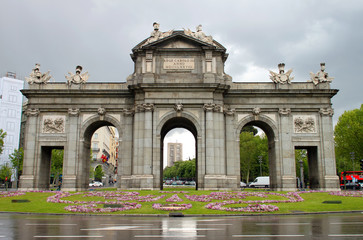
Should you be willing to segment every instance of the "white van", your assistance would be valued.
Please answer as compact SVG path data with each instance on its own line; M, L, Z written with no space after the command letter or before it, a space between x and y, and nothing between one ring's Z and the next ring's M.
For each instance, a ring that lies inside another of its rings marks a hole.
M249 184L249 187L256 187L269 188L270 184L270 181L269 176L260 176L262 177L257 177L253 182Z

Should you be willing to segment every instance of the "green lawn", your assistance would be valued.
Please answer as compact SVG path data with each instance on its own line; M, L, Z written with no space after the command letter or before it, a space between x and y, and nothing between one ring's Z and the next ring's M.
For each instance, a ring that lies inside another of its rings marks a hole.
M119 211L112 213L92 213L95 214L169 214L169 211L153 209L152 205L155 203L168 204L167 199L176 194L183 201L174 203L179 204L192 204L191 209L176 211L182 212L186 215L191 214L211 214L215 215L232 214L251 214L244 212L237 212L207 209L205 206L210 203L219 203L225 201L243 201L242 203L234 203L226 204L224 207L238 208L245 207L249 204L244 201L262 201L271 200L281 201L288 200L287 196L272 195L277 193L284 194L288 192L278 192L266 191L264 196L256 196L257 193L265 193L261 191L246 190L230 192L224 191L197 191L194 189L177 189L166 189L162 192L157 190L149 191L138 191L140 197L150 195L156 196L166 195L166 197L150 202L140 202L139 199L127 200L126 202L138 203L141 204L141 208L131 210ZM283 203L279 202L269 203L259 203L277 206L279 210L270 213L285 214L297 212L306 212L310 213L319 212L342 211L363 211L363 193L359 197L347 196L337 196L324 192L313 192L311 193L298 193L305 200L301 202L293 202ZM63 208L72 205L85 205L78 203L59 203L47 202L47 198L55 195L58 192L28 192L24 195L9 197L4 196L0 193L0 212L7 212L45 213L71 213ZM106 189L109 191L94 191L86 192L61 198L61 200L90 202L93 201L104 201L102 202L116 201L116 197L106 198L103 196L84 196L89 193L106 194L118 194L122 197L125 193L137 191L111 191L113 189ZM209 202L190 201L185 195L205 195L209 196L213 192L217 194L229 196L233 192L233 197L229 199L213 199ZM187 191L187 193L166 193L165 191ZM12 200L19 200L24 198L30 202L12 202ZM341 201L341 204L333 203L322 203L325 201ZM239 194L246 194L243 199L236 196ZM103 204L98 204L97 208L103 208ZM357 191L351 193L362 193ZM257 215L262 213L253 213Z

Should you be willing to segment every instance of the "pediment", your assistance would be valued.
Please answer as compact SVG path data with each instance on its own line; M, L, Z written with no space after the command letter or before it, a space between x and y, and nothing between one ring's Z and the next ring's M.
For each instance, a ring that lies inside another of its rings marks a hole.
M159 39L154 41L150 38L146 39L133 48L133 52L143 50L159 48L170 49L198 49L203 48L225 50L224 47L214 40L208 43L209 42L202 41L186 34L182 31L173 31L170 35Z
M185 41L185 39L171 39L157 45L161 48L170 49L184 48L182 49L198 49L200 48L200 44L197 44L191 41Z

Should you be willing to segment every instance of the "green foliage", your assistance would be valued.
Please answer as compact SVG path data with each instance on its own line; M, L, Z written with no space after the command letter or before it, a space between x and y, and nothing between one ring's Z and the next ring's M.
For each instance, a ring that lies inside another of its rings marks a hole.
M363 159L363 103L359 109L355 109L350 111L346 111L340 116L334 132L335 136L335 150L337 162L337 170L339 174L339 172L353 170L353 163L355 170L359 170L360 166L359 165L360 160Z
M183 161L176 161L172 167L167 167L164 169L163 174L164 178L172 179L177 178L182 179L191 180L195 179L196 173L196 163L194 158L193 160Z
M251 125L243 127L242 132L248 132L253 133L254 137L258 132L258 130Z
M241 177L241 181L247 182L247 183L261 175L260 170L260 165L259 158L261 155L262 162L261 164L262 176L269 176L268 149L268 140L265 135L261 136L254 136L252 132L242 130L240 137L240 161Z
M94 174L94 178L97 182L98 181L102 182L102 178L104 175L104 173L101 165L98 165L95 169Z
M303 162L303 166L304 180L305 184L308 180L309 178L308 162L307 151L306 149L295 149L295 153L296 169L296 175L301 181L300 176L301 176L300 165L300 160L304 161Z
M53 184L55 184L58 180L61 173L62 175L63 169L63 160L64 150L57 149L53 149L52 151L51 158L51 175L55 177L53 179Z
M23 165L23 161L24 153L23 148L18 148L20 149L14 149L14 151L13 153L9 155L9 158L13 168L17 169L18 173L18 178L22 173Z
M8 163L3 164L0 168L0 179L4 181L5 181L5 178L8 177L8 181L10 181L10 178L12 174L12 170L10 166L9 167Z
M0 154L2 153L4 144L4 140L7 134L7 133L2 130L4 129L0 129Z
M90 166L89 179L94 179L95 175L95 170L91 167Z

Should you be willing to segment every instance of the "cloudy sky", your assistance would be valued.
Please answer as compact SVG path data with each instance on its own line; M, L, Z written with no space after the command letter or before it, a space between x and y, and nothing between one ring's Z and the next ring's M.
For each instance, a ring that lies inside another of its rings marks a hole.
M76 65L82 65L90 74L89 81L100 82L123 82L133 71L133 63L129 55L133 47L151 34L153 21L160 22L160 31L177 30L188 28L194 31L197 24L202 24L204 32L226 47L229 57L226 63L226 72L233 77L233 81L244 82L270 82L268 70L277 71L277 63L284 62L287 69L293 68L294 81L306 81L309 77L309 72L317 72L320 68L320 62L326 62L326 71L334 80L330 87L341 90L332 100L335 112L334 124L344 111L358 108L363 102L363 81L362 77L363 63L363 1L355 0L258 0L219 1L213 0L170 0L136 1L90 0L64 0L60 1L42 0L0 0L0 76L4 76L9 71L16 72L21 79L29 75L35 63L40 63L42 72L50 70L55 81L66 81L64 75L69 71L74 71Z

